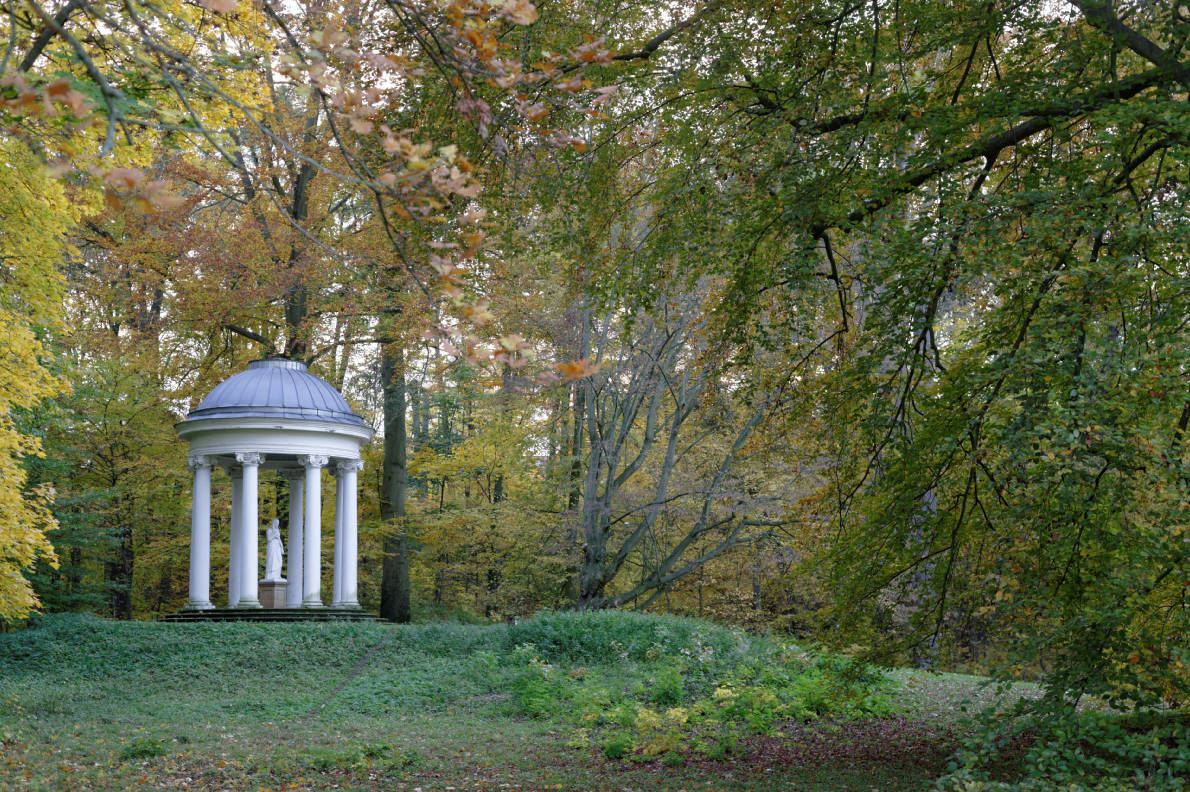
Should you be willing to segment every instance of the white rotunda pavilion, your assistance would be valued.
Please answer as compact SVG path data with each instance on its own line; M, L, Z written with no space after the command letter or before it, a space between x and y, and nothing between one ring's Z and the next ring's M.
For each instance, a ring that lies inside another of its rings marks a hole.
M290 483L284 608L325 608L320 590L322 539L321 474L328 466L337 479L335 518L332 608L358 609L357 473L362 467L360 447L371 439L373 432L333 386L307 371L306 364L285 358L270 358L251 362L248 368L221 383L175 427L180 437L190 443L189 466L193 473L193 497L188 612L214 609L210 596L211 474L213 467L226 467L232 481L227 608L260 609L258 578L260 567L258 504L258 476L260 468L280 470Z

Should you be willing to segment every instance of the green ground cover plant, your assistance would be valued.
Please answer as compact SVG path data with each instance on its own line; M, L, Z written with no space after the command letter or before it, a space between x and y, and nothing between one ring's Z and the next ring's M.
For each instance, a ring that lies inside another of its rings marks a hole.
M515 711L524 716L562 720L575 726L571 744L579 748L596 743L608 759L675 760L690 754L717 761L737 753L744 735L772 736L782 724L826 719L841 721L894 714L892 693L897 684L871 667L832 655L809 652L795 645L678 618L602 613L543 617L510 630L509 640L541 639L544 648L533 642L520 643L511 650L519 670L512 687ZM604 658L609 653L620 662L605 671L579 666L567 670L562 662L599 662L600 639Z

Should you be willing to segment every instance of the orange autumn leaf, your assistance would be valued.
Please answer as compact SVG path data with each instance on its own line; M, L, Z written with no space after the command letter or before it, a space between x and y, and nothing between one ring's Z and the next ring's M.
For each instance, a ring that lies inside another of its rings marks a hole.
M477 326L482 326L496 319L495 315L490 309L490 303L486 300L480 300L472 304L464 306L463 311L464 317L468 319Z
M581 379L596 373L598 366L593 364L589 358L583 358L575 361L559 363L555 365L555 370L565 378L571 380Z
M521 335L515 334L503 335L497 339L500 346L507 352L516 352L527 347L527 343Z
M85 95L72 87L68 80L61 79L48 84L45 89L45 95L50 101L66 105L75 116L82 116L88 105Z
M144 191L144 197L150 205L150 210L165 210L175 208L183 204L185 200L170 188L169 182L162 180L155 180L146 185Z
M104 184L110 187L129 189L135 188L144 178L144 173L138 169L132 168L115 168L107 173L103 179Z
M532 23L538 19L538 13L534 5L528 0L509 0L505 4L503 11L505 17L516 24L527 25Z

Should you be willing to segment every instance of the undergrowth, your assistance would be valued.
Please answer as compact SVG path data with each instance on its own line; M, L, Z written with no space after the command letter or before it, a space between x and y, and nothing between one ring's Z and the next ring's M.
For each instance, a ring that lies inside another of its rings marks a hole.
M1128 714L1096 711L1078 711L1067 702L1041 701L1022 705L1017 712L1005 714L988 713L952 759L947 774L937 782L937 789L947 792L1050 792L1057 789L1072 792L1183 792L1190 778L1190 721L1185 712L1152 711Z
M775 640L692 619L614 612L545 614L513 625L426 624L401 627L379 624L210 624L110 623L85 615L45 617L36 628L0 639L0 715L67 719L85 714L102 701L144 710L154 700L173 700L177 716L198 720L240 717L268 721L315 715L331 721L416 710L441 711L478 702L516 716L566 724L572 748L599 751L609 758L670 759L691 754L719 760L733 753L744 735L771 735L789 721L837 720L889 713L891 683L871 669L831 655L817 654ZM151 756L161 746L150 741L128 746L128 759ZM346 754L316 761L355 765L362 761ZM128 688L142 692L135 700L120 696ZM367 665L345 677L364 655ZM331 686L326 680L328 669L339 669Z
M169 762L212 739L201 723L251 733L262 724L316 722L315 731L338 725L350 729L439 712L432 722L510 724L559 733L559 748L628 772L639 760L678 764L692 758L715 761L735 758L763 737L772 745L797 738L790 724L824 722L829 733L843 722L910 712L911 691L882 672L841 657L693 619L611 612L546 614L512 625L421 624L399 627L381 624L207 624L115 623L80 615L47 616L29 630L0 635L0 727L0 743L25 733L31 746L67 735L93 766L104 770ZM964 728L968 737L935 787L942 792L1106 792L1183 790L1190 771L1190 723L1184 714L1087 712L1021 700L1033 710L992 715ZM443 735L438 731L414 745L387 732L367 732L367 739L310 746L291 760L299 767L321 772L395 778L435 768L432 750ZM43 772L58 760L47 752Z
M737 752L745 735L774 735L782 724L792 721L845 720L892 713L891 682L872 668L835 656L810 652L788 644L692 620L619 613L554 614L525 622L508 631L517 673L512 682L513 708L519 715L565 721L574 729L568 744L576 748L598 747L607 759L679 761L688 754L719 761Z

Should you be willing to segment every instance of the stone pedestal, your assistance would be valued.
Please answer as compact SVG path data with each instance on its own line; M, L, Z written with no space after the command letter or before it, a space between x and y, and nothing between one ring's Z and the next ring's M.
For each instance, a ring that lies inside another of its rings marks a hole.
M286 595L287 581L283 579L278 581L265 581L263 580L259 582L259 599L261 607L267 609L282 609L286 607Z

